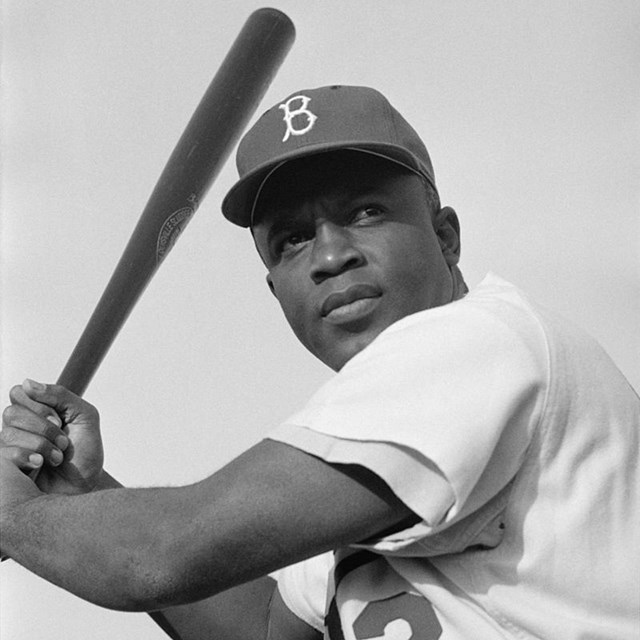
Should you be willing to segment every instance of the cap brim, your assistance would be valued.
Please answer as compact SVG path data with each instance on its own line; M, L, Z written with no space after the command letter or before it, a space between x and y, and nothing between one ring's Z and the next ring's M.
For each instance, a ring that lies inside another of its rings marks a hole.
M232 186L222 202L222 212L227 219L237 225L245 228L251 226L256 199L267 180L274 171L284 164L300 158L336 151L345 150L358 151L375 155L401 165L426 179L435 190L435 185L429 172L422 164L417 157L401 146L376 142L366 143L359 141L347 142L343 140L338 142L325 143L307 146L293 150L255 168L240 179Z

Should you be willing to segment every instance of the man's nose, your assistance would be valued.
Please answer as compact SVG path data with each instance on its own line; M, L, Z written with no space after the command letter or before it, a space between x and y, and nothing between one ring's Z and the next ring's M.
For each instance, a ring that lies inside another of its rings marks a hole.
M312 255L311 277L317 284L330 277L338 275L348 270L363 265L365 260L364 256L352 238L349 229L329 221L324 221L317 226Z

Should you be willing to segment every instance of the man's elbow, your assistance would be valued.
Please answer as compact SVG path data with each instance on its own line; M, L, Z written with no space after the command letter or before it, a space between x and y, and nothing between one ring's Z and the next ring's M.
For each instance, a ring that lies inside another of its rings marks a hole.
M168 562L160 558L149 558L146 553L140 554L128 554L120 552L100 569L96 567L87 573L87 580L71 590L84 599L104 608L126 612L145 612L185 603L198 597L192 594L188 580Z

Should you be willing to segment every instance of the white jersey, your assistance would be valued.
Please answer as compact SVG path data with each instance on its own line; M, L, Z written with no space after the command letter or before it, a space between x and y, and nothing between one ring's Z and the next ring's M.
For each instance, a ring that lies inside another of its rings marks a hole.
M281 596L294 613L333 640L515 638L639 638L640 600L638 525L638 448L640 400L599 345L575 327L534 305L511 284L491 275L461 301L408 316L385 330L316 394L303 409L269 435L329 462L359 464L378 474L422 520L406 530L310 560L282 571L278 577Z

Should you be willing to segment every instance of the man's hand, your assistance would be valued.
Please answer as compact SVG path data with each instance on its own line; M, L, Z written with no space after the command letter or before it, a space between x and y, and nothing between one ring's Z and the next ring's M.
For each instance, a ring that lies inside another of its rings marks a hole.
M24 464L24 456L15 456L7 447L1 447L0 452L0 521L3 521L4 517L10 517L11 508L43 494L24 472L29 469L29 463Z
M98 411L93 406L59 385L45 385L27 380L22 385L13 387L10 392L11 405L4 410L0 445L4 462L12 462L14 466L26 472L39 470L37 485L44 493L61 493L70 494L85 493L94 489L102 473L103 451L100 435Z

